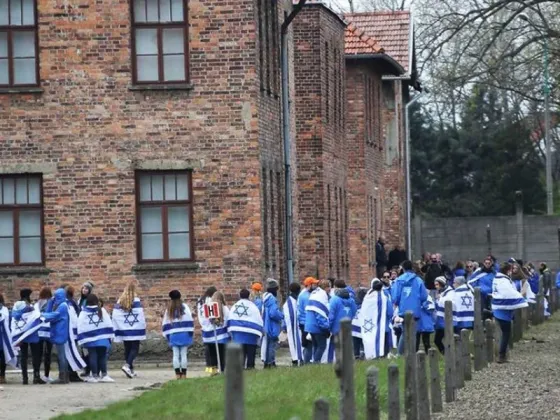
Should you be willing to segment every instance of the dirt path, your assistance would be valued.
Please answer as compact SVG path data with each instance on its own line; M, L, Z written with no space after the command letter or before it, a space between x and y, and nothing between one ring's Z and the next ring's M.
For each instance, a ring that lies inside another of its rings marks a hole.
M503 365L493 364L481 372L476 372L472 381L468 382L465 388L459 391L456 402L444 405L444 413L433 417L436 420L480 420L507 419L511 420L524 419L560 419L560 348L560 314L556 314L555 319L525 333L525 341L518 343L510 354L510 363Z
M0 418L8 420L33 419L48 419L54 416L65 413L73 413L88 409L98 409L117 401L133 398L144 391L133 391L132 388L146 386L156 383L161 383L174 379L174 373L171 368L165 369L154 369L138 370L138 377L132 380L128 379L119 369L112 369L109 373L116 382L112 383L89 384L83 383L72 383L68 385L32 385L22 386L20 373L12 373L7 375L7 384L0 387ZM188 377L192 378L204 375L203 367L198 366L194 369L189 370Z

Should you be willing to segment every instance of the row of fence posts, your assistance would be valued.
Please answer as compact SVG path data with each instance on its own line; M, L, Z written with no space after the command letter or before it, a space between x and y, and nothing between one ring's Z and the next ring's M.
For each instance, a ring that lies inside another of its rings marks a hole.
M444 394L446 404L455 401L457 397L457 390L464 387L466 381L472 380L472 370L481 371L496 360L501 332L492 319L483 320L482 302L480 289L476 287L474 295L474 323L473 330L462 329L458 335L454 330L452 301L445 302L444 373ZM443 411L439 353L435 348L430 348L427 355L423 350L416 352L416 334L415 321L411 312L407 312L404 321L405 349L405 381L404 412L406 420L429 420L432 414ZM350 319L343 319L341 323L341 332L335 341L337 360L335 364L335 372L339 380L340 388L339 419L354 420L356 416L356 408L354 378L354 357ZM225 388L225 420L245 420L244 408L243 357L242 347L236 344L229 344L227 350ZM511 347L523 337L523 333L529 328L529 319L532 325L538 325L544 321L544 292L541 280L535 304L531 304L526 308L516 310L512 332ZM366 372L366 420L379 420L381 411L379 400L379 369L372 365ZM399 367L392 363L388 368L388 387L387 420L400 420L401 416ZM319 397L314 403L313 412L313 420L328 420L330 415L329 402ZM549 294L549 309L551 313L558 309L557 288L553 285ZM471 364L471 335L473 339L474 358Z

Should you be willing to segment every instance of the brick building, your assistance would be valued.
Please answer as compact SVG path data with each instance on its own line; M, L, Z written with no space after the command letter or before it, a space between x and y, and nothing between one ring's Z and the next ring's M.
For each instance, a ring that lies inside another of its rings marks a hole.
M232 300L239 289L268 276L278 277L284 286L287 280L285 167L283 139L282 100L280 61L282 21L296 8L290 0L236 0L235 7L222 0L144 0L92 2L79 0L71 5L36 0L3 0L9 9L0 9L0 289L11 306L21 287L57 286L64 282L78 287L85 281L93 281L96 293L112 306L128 280L137 278L151 328L156 328L170 289L179 288L190 304L210 285L217 285ZM362 256L356 235L363 235L363 226L351 224L369 211L369 198L378 187L375 206L382 206L381 178L371 181L369 173L355 162L357 152L346 144L362 135L347 130L352 91L346 76L355 70L344 57L346 22L323 6L309 4L295 20L286 38L290 59L288 65L292 115L284 126L294 141L291 150L295 281L310 272L358 279L363 274L350 272L354 250ZM353 190L363 189L360 205L351 204ZM366 175L363 186L355 186L357 171ZM376 233L383 231L383 216L377 216ZM301 68L294 54L309 60ZM399 195L402 181L389 189ZM384 122L392 114L384 111Z

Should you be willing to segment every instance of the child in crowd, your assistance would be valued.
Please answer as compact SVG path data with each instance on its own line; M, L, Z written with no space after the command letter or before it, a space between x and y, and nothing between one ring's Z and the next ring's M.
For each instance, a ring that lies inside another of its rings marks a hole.
M262 336L263 326L263 322L260 311L256 305L250 299L250 293L247 289L242 289L239 294L240 300L234 304L229 313L229 317L227 321L227 328L229 333L232 337L232 341L243 346L244 362L245 368L249 370L255 368L255 362L257 347L259 340Z
M217 291L216 287L212 286L207 289L205 293L197 302L197 313L202 332L202 338L205 349L206 373L213 373L212 361L210 356L211 352L211 347L214 346L213 326L209 319L205 317L204 310L204 305L212 303L212 297Z
M177 379L186 379L187 371L187 348L192 344L193 338L194 325L192 315L188 306L181 301L181 293L177 290L172 290L169 294L170 301L165 312L162 327L163 335L167 338L169 345L173 351L173 365Z
M216 292L212 297L212 303L218 303L220 317L210 319L212 326L211 335L212 339L210 347L210 357L212 372L212 374L217 374L220 369L222 373L225 369L225 349L226 345L229 341L229 336L226 325L229 315L229 308L227 307L224 295L220 292ZM218 344L218 348L216 352L216 340ZM214 333L214 327L215 329L215 336Z

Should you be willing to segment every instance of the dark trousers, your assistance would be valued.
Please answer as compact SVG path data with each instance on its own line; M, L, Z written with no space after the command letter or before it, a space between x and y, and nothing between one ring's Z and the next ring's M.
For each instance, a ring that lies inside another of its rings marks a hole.
M496 322L497 321L502 333L499 346L499 353L501 356L505 356L507 352L509 342L511 335L511 325L512 325L511 321L506 321L496 318Z
M313 363L320 364L322 358L327 346L327 340L328 336L325 334L318 333L320 334L311 334L312 338L313 354Z
M134 340L136 341L124 341L125 355L125 360L132 371L133 369L133 363L139 352L140 341Z
M431 346L430 345L430 334L432 333L426 332L417 332L416 335L416 349L417 353L420 347L420 339L421 337L424 347L426 355Z
M363 349L363 342L361 338L357 337L352 337L354 354L355 358L358 359L360 358L362 349Z
M53 344L47 339L41 339L39 343L40 349L42 356L44 367L45 376L48 377L50 373L51 361L51 357Z
M245 364L246 369L254 369L255 367L255 361L256 357L257 345L245 344L243 344L244 366Z
M310 363L312 356L312 341L309 340L305 337L307 337L307 333L305 331L304 325L300 324L300 328L302 339L302 347L303 351L304 363Z
M443 354L445 353L445 346L443 341L444 339L445 334L445 330L443 329L437 329L436 328L435 333L434 343L442 355Z
M3 349L1 347L0 350L0 377L4 377L5 376L6 368L6 361L4 355Z
M99 376L99 373L107 373L106 356L107 348L104 346L97 346L95 347L89 347L88 352L89 364L91 372L93 376Z
M221 367L221 371L223 372L225 368L225 344L218 344L218 354L216 351L216 346L213 342L212 344L206 344L209 348L210 358L211 367L218 367L218 355L219 353Z
M27 371L28 367L28 362L29 348L31 351L33 371L34 375L38 375L40 371L41 357L41 349L39 341L38 343L21 343L20 347L21 353L21 364L22 374L23 378L28 378L28 373Z

